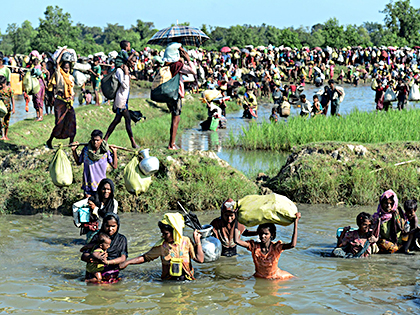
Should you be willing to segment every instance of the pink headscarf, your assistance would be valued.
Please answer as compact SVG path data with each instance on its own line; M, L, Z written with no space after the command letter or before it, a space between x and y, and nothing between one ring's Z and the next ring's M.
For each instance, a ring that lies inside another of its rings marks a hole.
M393 212L397 211L398 205L398 199L396 193L392 190L387 190L381 195L379 204L377 210L377 211L373 216L374 220L375 219L381 218L381 222L385 222L391 219L392 217ZM392 197L394 201L394 203L391 212L386 212L381 208L381 203L385 198L388 199Z

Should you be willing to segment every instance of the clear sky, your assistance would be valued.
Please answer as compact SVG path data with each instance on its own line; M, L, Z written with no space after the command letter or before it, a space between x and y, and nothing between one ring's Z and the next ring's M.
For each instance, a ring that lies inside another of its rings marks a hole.
M123 25L127 28L136 23L137 19L147 22L153 22L157 29L165 28L176 22L189 22L193 26L199 27L203 24L227 27L232 25L243 24L259 25L263 24L272 25L280 28L287 27L311 26L317 23L322 23L332 17L338 18L340 24L360 24L367 21L372 22L383 22L384 14L378 12L384 9L389 0L249 0L154 0L150 1L142 0L119 0L115 1L105 0L99 1L83 0L57 0L53 1L15 0L2 6L2 17L0 21L0 32L5 33L8 24L15 23L19 25L25 20L29 20L35 28L39 25L39 18L44 16L45 8L49 5L57 5L70 14L74 23L79 22L89 26L97 26L104 27L109 23ZM420 9L420 0L411 0L411 5Z

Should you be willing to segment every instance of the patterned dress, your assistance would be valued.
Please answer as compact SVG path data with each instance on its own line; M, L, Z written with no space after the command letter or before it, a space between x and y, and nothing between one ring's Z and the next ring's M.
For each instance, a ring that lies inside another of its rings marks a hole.
M9 126L12 108L11 107L11 101L14 94L13 90L11 87L7 86L4 89L0 90L0 98L4 103L8 110L8 112L4 117L2 121L2 127L4 128L8 128Z

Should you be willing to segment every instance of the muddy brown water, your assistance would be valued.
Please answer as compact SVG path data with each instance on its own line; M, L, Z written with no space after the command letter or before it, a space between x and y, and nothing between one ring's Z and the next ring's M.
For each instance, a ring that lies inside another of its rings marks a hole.
M351 208L316 205L298 205L302 215L299 225L297 248L282 253L279 264L280 268L294 274L296 278L286 281L272 281L253 278L254 267L251 256L246 250L240 249L238 257L228 258L222 257L219 261L208 264L194 264L197 280L189 283L164 283L160 281L161 264L158 260L139 266L131 266L122 272L123 281L113 286L87 286L83 281L85 265L80 259L79 249L84 242L69 217L41 215L31 216L0 215L0 249L1 253L0 284L0 312L18 314L247 314L418 314L420 310L420 286L419 271L420 255L410 257L400 254L374 256L368 259L350 260L326 257L332 250L336 241L336 227L350 225L355 226L354 218L362 210L373 214L375 207L357 207ZM178 140L184 150L212 150L234 167L251 176L271 168L280 169L288 154L246 151L223 148L223 142L230 132L237 134L250 121L241 118L241 112L228 114L228 129L215 132L203 132L197 127L186 131ZM128 239L130 258L134 257L148 250L159 238L158 222L162 214L122 214L121 219L121 231ZM373 93L367 86L357 88L346 86L346 98L341 107L341 113L348 113L355 107L365 111L374 110ZM24 113L24 103L17 104L17 115L12 116L12 121L36 117L32 107L29 113ZM293 231L290 227L278 227L278 239L289 242ZM268 118L273 104L260 105L258 123ZM198 215L202 223L208 223L220 214L216 212L203 212ZM305 92L310 99L315 89L310 87ZM191 235L192 231L186 228L186 234ZM297 110L293 109L291 114L297 114ZM418 107L414 102L410 107Z
M367 259L341 259L322 256L332 251L336 238L336 226L354 225L354 217L361 211L373 212L375 208L345 208L326 206L297 205L303 216L299 224L297 248L283 252L279 264L280 268L294 274L296 278L285 281L275 281L253 278L254 267L250 253L239 248L239 255L232 258L223 257L214 263L202 264L194 263L197 280L188 283L160 282L161 265L159 259L142 265L130 266L121 272L123 279L117 284L109 286L86 285L83 281L85 263L81 262L79 250L83 242L70 217L52 216L26 216L4 215L0 217L0 248L1 252L0 285L0 312L15 314L295 314L418 314L420 310L419 264L420 256L409 257L401 254L387 255L377 255ZM121 214L121 231L128 239L129 257L134 257L148 250L161 237L156 223L161 219L161 214ZM277 238L290 243L292 227L277 227L278 234ZM218 212L199 213L201 224L207 223L218 216ZM192 231L186 228L184 233L191 236Z

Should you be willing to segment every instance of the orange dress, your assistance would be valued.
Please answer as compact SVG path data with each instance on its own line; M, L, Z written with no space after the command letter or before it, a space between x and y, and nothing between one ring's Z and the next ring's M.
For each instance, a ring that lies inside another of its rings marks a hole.
M254 276L256 277L268 279L277 279L286 280L295 276L286 271L284 271L278 268L278 263L280 256L283 251L283 244L281 241L275 242L277 243L272 242L268 254L263 254L261 250L260 243L252 241L247 241L250 245L249 251L251 251L255 267L255 271Z

